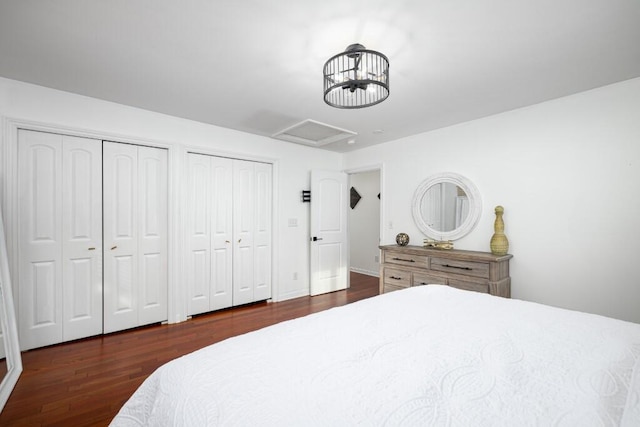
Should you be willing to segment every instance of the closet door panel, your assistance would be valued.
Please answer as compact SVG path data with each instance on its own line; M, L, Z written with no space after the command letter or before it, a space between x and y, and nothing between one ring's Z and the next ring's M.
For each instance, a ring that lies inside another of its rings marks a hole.
M232 263L231 248L226 248L212 251L212 257L211 261L212 265L211 290L212 294L210 307L210 311L229 307L233 305L232 270Z
M138 167L136 146L103 141L104 219L104 332L107 333L133 327L138 325L138 299L136 288L138 273L138 265L136 261L138 233L138 188L137 181Z
M254 286L254 233L255 211L255 174L253 162L234 160L234 193L233 197L234 237L233 268L233 305L239 305L255 301L253 292Z
M102 141L66 136L63 139L63 216L62 227L64 260L63 269L63 311L64 315L63 340L67 341L102 333L102 203Z
M271 238L272 208L272 168L271 164L255 163L255 224L254 239L255 245L254 300L257 301L271 298L271 255L272 251Z
M249 303L254 301L253 292L254 263L253 262L253 248L246 245L240 246L238 245L234 251L233 260L234 265L233 274L233 305L240 305Z
M212 190L211 195L211 263L212 269L210 289L210 309L215 310L230 307L233 303L233 175L233 160L219 157L210 157Z
M18 160L19 164L18 191L19 197L19 239L18 308L20 343L23 350L62 342L62 226L62 136L38 132L19 130Z
M167 235L168 219L167 196L168 181L167 172L167 150L145 147L138 147L138 167L139 175L138 180L139 220L139 242L138 247L140 279L139 296L139 325L163 321L167 319L167 293L168 281L167 258Z
M189 180L188 185L189 193L188 198L187 237L188 241L187 266L187 290L188 294L187 309L189 315L210 311L211 248L211 235L210 231L211 223L211 192L212 184L211 179L210 156L188 153L188 162Z

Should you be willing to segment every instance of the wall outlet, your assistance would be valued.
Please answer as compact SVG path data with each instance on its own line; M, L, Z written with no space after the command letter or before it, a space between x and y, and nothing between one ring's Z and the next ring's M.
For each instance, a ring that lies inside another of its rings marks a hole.
M292 276L293 280L298 280L298 273L296 272L294 272Z
M377 263L379 263L379 257L377 254L374 258L374 261Z

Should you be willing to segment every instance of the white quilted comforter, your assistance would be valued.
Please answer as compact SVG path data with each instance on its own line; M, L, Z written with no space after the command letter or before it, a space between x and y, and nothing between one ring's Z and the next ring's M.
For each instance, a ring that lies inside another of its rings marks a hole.
M357 426L619 426L640 426L640 325L516 300L511 300L434 285L394 292L277 325L223 341L168 363L151 375L123 407L111 424L115 426Z

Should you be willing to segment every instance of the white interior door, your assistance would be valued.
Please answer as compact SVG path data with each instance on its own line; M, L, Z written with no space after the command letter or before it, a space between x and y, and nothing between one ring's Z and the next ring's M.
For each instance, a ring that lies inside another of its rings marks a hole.
M167 319L167 162L166 150L104 141L103 145L104 215L104 332L108 333Z
M254 259L255 199L255 162L234 160L234 193L233 204L234 228L233 273L233 305L239 305L254 302L254 274L255 270Z
M230 307L233 303L233 176L233 160L226 158L210 156L211 168L210 180L212 184L210 195L212 201L210 218L211 230L211 249L210 310L215 310Z
M233 305L239 305L271 298L271 272L272 246L271 242L272 206L272 165L249 161L233 160L233 241L234 245L233 260Z
M271 276L272 166L268 164L190 153L188 159L190 189L187 232L188 236L188 314L195 314L271 298Z
M138 225L137 147L133 145L115 143L104 141L103 145L104 237L104 332L107 333L137 326L138 312L138 299L136 288L138 273L137 251Z
M255 210L254 247L254 301L258 301L270 299L272 287L271 280L271 260L272 246L271 242L272 206L272 164L255 163Z
M311 209L310 220L311 224L310 273L310 294L315 295L345 289L348 285L348 262L347 203L348 199L347 186L347 175L341 172L319 171L311 171Z
M187 283L189 295L188 304L188 315L196 314L232 306L233 289L232 284L232 207L232 171L233 161L230 159L191 153L188 156L189 178L188 239L188 260Z
M101 204L101 141L33 131L20 130L18 137L19 177L19 258L18 299L20 342L23 350L102 333L101 247L102 243Z
M211 223L210 219L211 205L211 188L213 184L210 179L211 173L210 156L189 153L187 157L189 177L188 189L187 230L188 247L187 254L187 290L188 294L187 313L191 315L210 311L211 244Z
M138 147L138 207L139 223L138 246L139 282L138 293L139 309L138 326L168 320L168 273L167 262L168 242L167 238L168 228L168 189L167 150L148 147Z
M62 223L63 251L63 342L89 336L101 334L103 329L102 296L102 150L101 141L75 137L65 136L63 140L63 219Z
M18 147L19 167L19 182L18 186L19 202L19 268L18 303L20 345L23 350L62 342L62 162L62 136L36 132L20 130Z

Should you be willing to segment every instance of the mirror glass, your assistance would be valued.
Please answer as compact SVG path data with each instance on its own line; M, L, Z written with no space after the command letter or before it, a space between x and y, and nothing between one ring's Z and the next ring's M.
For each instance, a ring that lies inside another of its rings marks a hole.
M1 371L0 384L0 411L2 410L14 387L22 370L22 364L18 341L17 324L13 303L11 284L9 272L4 228L1 211L0 214L0 334L2 339L0 346L0 367Z
M441 182L433 185L427 189L422 197L421 206L421 211L425 221L430 227L439 232L449 232L454 230L462 224L469 214L468 209L468 198L465 192L458 186L449 182Z
M481 200L476 187L467 179L459 174L451 173L442 173L430 177L421 183L414 195L412 209L415 223L418 227L427 237L437 240L456 240L469 233L477 223L481 212Z

